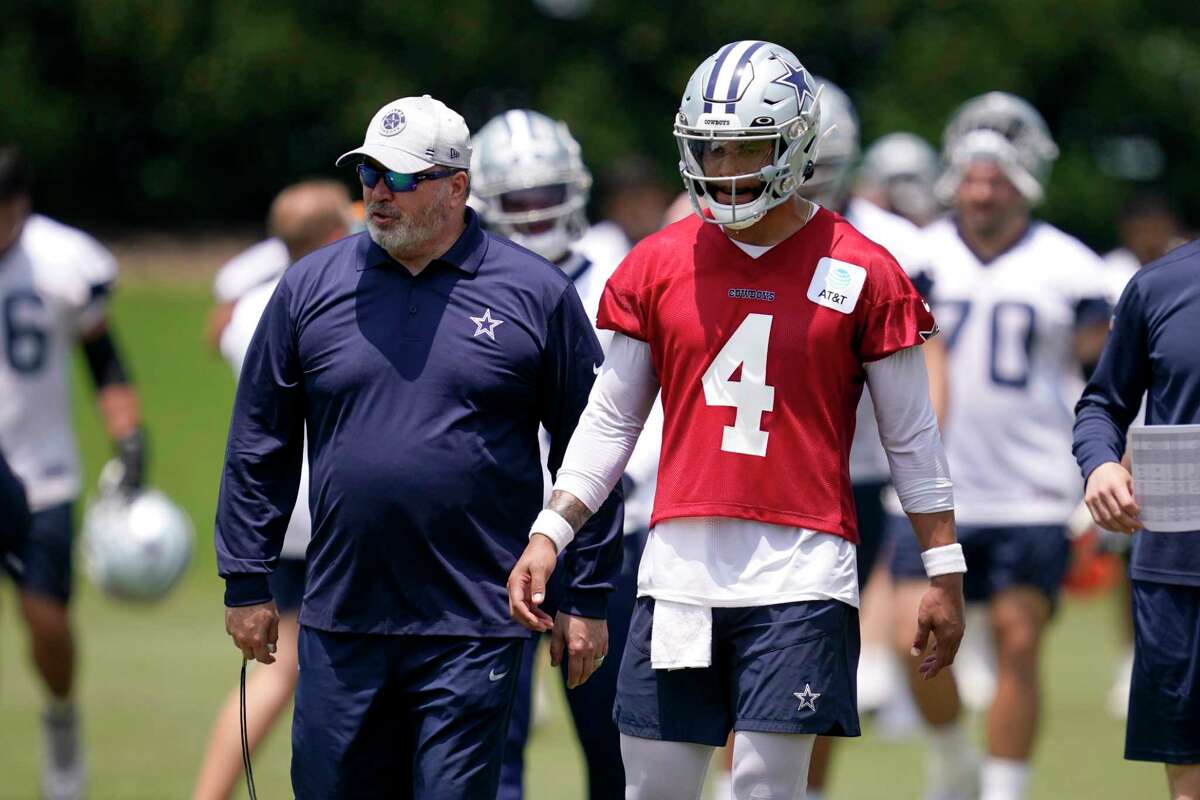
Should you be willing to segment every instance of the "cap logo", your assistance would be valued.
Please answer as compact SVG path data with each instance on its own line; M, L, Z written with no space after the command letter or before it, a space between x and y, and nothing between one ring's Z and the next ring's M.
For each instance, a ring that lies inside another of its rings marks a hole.
M455 160L459 159L460 155L459 151L453 147L449 147L448 151L450 159Z
M383 136L393 136L400 133L405 127L406 121L404 114L400 109L392 109L384 115L381 121L381 129L380 131Z

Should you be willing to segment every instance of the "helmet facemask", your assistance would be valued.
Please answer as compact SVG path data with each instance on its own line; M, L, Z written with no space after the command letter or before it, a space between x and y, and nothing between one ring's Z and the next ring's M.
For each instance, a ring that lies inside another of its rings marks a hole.
M771 209L788 200L800 184L812 176L817 147L813 120L819 118L819 112L814 110L809 120L801 115L779 125L735 129L688 126L681 119L676 122L674 133L681 157L680 172L696 213L707 221L736 230L754 225ZM771 148L759 169L730 176L708 176L703 165L705 152L717 146L736 148L752 142L768 142ZM749 201L737 202L737 196L747 183L757 184L758 191ZM732 202L720 203L715 196L716 191L726 191L732 195ZM798 163L805 164L798 175L795 167ZM813 109L820 108L814 99Z
M587 229L585 210L587 194L568 183L551 183L503 192L482 202L481 214L490 228L520 245L553 262L561 260L567 253L572 243L579 239Z

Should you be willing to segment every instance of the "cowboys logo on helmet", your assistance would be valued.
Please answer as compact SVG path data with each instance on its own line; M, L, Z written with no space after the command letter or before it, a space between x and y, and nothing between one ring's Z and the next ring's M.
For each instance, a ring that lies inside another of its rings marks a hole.
M696 68L685 89L673 131L680 151L680 172L696 213L706 220L733 229L750 227L771 209L788 200L798 187L812 176L820 131L820 93L812 78L793 53L778 45L761 41L739 41L725 45ZM762 150L761 167L735 175L707 175L703 166L705 155L729 150L740 156L753 155Z
M813 81L821 87L821 124L820 149L812 177L797 190L800 195L834 211L841 211L849 195L851 170L860 153L859 122L853 103L845 92L830 81L814 76Z
M858 174L859 185L867 194L878 193L882 205L919 225L928 224L939 211L933 187L938 178L939 166L937 153L924 139L912 133L896 132L881 137L866 150Z
M102 470L98 492L85 511L82 534L86 569L93 582L106 593L118 599L135 600L156 600L164 596L178 583L190 561L194 536L191 523L186 513L163 493L154 489L141 489L130 492L119 488L120 463L113 461Z
M943 156L945 171L936 186L939 197L948 203L961 181L964 172L971 162L982 158L996 162L1029 203L1036 204L1042 199L1053 161L1058 157L1059 151L1043 118L1033 106L1023 99L1009 93L993 91L966 102L954 113L943 134Z
M493 118L476 133L472 142L472 203L490 228L553 262L561 260L587 227L585 211L592 179L580 156L580 147L564 123L531 110L509 110Z

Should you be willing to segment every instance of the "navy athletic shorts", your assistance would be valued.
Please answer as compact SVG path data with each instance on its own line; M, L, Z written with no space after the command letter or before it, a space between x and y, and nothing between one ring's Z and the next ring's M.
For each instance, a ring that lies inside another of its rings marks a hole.
M958 541L962 546L967 566L963 584L965 599L969 602L986 601L1001 591L1018 586L1033 586L1055 604L1068 566L1069 548L1065 527L1053 525L989 526L960 525L957 529ZM895 579L926 579L920 548L907 517L888 515L888 527L891 549L891 572Z
M471 800L496 797L510 711L525 639L335 633L302 626L298 642L299 672L293 720L292 785L296 800L330 800L371 797Z
M876 564L885 540L887 518L883 503L883 492L888 482L865 482L852 485L856 510L859 541L856 551L859 589L863 588L868 580Z
M19 560L23 564L24 574L20 575L5 562L4 567L21 590L52 598L65 604L69 602L72 590L74 525L73 520L73 504L68 502L33 513L28 536L20 547Z
M1125 759L1175 764L1200 764L1200 586L1177 585L1135 580L1132 584L1135 652L1127 721Z
M642 596L636 606L618 680L615 720L621 733L642 738L724 746L730 730L844 736L860 735L856 694L856 673L860 647L858 610L837 600L807 601L748 608L713 608L713 665L703 669L654 670L651 666L650 647L654 599Z
M299 611L304 591L306 562L304 558L285 557L279 559L275 569L268 577L269 587L278 611L282 613L295 613Z

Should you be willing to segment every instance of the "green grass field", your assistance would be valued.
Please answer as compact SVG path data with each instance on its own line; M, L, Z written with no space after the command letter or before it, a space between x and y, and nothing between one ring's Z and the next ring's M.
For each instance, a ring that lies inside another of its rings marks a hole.
M215 573L211 529L233 382L226 365L203 347L200 333L209 295L198 281L141 279L124 287L114 310L115 324L139 385L152 438L152 481L188 508L197 529L197 552L186 581L164 604L145 607L119 605L99 596L81 576L77 581L76 625L82 644L80 692L91 767L93 798L187 798L217 704L236 680L240 658L223 631L221 584ZM1067 601L1049 636L1045 661L1045 711L1032 794L1034 798L1128 799L1163 796L1162 768L1122 761L1123 726L1102 709L1117 649L1114 600ZM17 625L10 589L0 594L0 798L35 798L39 751L37 718L42 696L25 656L24 634ZM890 744L873 737L868 724L865 737L842 748L836 762L831 798L918 798L925 768L918 743ZM558 682L553 680L548 720L536 730L527 758L527 796L533 800L581 799L581 761L570 731ZM254 758L259 794L265 800L288 797L289 735L282 726ZM91 481L107 452L85 380L79 380L77 422Z

